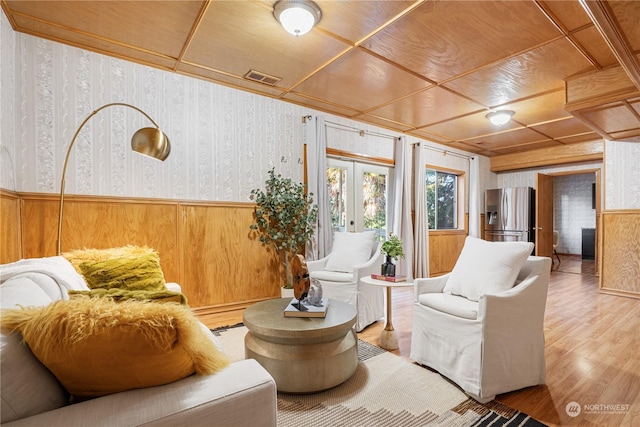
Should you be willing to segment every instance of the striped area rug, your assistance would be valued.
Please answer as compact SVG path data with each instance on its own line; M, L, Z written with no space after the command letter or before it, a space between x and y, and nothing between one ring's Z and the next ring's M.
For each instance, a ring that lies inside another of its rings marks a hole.
M545 425L525 414L494 401L487 404L480 404L466 396L461 390L438 374L361 340L358 340L358 357L360 361L354 375L344 383L324 392L300 395L296 394L278 393L278 426L284 427L357 426L367 427L460 426L515 426L536 427ZM241 360L244 356L244 336L248 330L241 324L212 331L219 339L224 350L232 360Z

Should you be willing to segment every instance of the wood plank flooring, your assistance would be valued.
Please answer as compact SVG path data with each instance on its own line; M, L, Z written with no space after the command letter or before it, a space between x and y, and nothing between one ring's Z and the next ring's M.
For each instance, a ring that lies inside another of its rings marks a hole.
M583 261L577 256L560 255L562 263L555 263L552 271L545 318L547 384L499 395L496 400L528 414L549 426L640 426L640 300L598 293L598 278L593 275L594 261ZM394 288L393 293L393 324L399 336L399 349L392 352L402 357L409 358L411 337L413 294L411 288ZM202 319L210 327L232 325L242 321L242 311L231 311ZM384 320L380 320L358 334L361 339L379 346L379 335L384 326ZM566 407L573 402L580 404L581 413L574 418L567 414Z

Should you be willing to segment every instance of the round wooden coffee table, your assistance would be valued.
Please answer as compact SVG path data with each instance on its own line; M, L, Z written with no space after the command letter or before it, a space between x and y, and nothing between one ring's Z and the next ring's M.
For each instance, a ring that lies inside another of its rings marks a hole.
M244 310L243 320L248 332L245 337L245 357L257 360L274 378L278 391L290 393L312 393L328 389L344 382L354 374L358 364L357 349L357 336L353 327L356 320L356 311L354 306L329 298L326 318L298 318L284 317L284 310L291 298L280 298L257 303Z

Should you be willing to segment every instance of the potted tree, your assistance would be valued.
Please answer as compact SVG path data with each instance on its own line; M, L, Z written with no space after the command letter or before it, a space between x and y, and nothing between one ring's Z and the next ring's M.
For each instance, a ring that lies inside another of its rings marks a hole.
M384 242L381 247L381 252L386 255L386 260L384 264L382 264L381 270L381 274L384 276L391 277L395 276L395 265L392 260L396 260L396 261L400 258L405 258L401 239L391 233L389 235L389 239Z
M273 248L277 258L285 273L284 288L293 289L293 280L291 270L292 261L295 256L302 251L307 241L313 234L318 211L317 206L313 204L313 193L305 193L305 184L293 182L290 178L285 178L275 172L273 167L269 172L264 189L255 189L251 191L250 199L255 201L254 220L250 227L259 237L259 241L265 246Z

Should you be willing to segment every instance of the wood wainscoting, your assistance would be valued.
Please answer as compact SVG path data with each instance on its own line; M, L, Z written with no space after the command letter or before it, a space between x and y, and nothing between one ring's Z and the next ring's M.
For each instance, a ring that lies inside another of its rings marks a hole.
M249 227L253 219L254 204L239 202L201 202L154 199L67 195L65 199L61 251L86 248L105 248L129 245L150 246L158 251L166 281L179 282L191 306L201 316L243 308L257 301L279 297L282 271L271 252L252 237ZM2 205L2 238L0 244L3 264L20 259L53 256L57 250L58 195L35 193L14 193L3 190L0 194ZM448 230L430 232L430 269L432 277L451 271L460 253L467 234L465 230Z
M640 298L640 209L629 210L603 211L601 217L601 243L600 288L601 292L636 298Z
M127 245L145 245L155 249L160 253L161 264L166 280L179 283L191 306L200 314L240 308L253 302L280 296L278 269L269 251L249 235L254 204L238 202L189 202L173 200L146 199L68 195L65 199L62 239L62 251L85 248L106 248ZM2 204L2 236L0 249L3 264L21 259L56 255L59 196L50 194L4 192L0 193Z
M0 189L0 237L0 264L4 264L15 261L21 258L22 251L20 235L21 224L20 201L20 197L15 193Z

